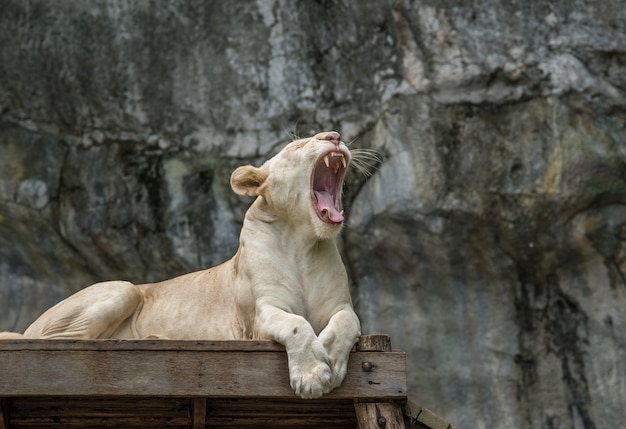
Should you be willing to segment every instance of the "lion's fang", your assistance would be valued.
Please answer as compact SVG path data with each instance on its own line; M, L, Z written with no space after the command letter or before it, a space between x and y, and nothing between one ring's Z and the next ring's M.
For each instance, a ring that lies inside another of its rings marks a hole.
M341 157L341 161L344 168L348 167L347 166L347 162L343 153L332 152L331 151L330 156L335 157ZM325 164L327 168L330 168L330 163L329 156L325 155L323 159ZM339 166L335 165L334 169L334 173L337 174L337 173Z

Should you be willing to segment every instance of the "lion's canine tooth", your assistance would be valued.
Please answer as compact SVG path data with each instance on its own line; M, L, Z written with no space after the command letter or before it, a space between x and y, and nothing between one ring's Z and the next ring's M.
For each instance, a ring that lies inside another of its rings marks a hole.
M345 158L345 156L343 156L343 153L341 159L344 169L345 168L347 167L347 162Z
M327 154L324 158L324 162L327 168L329 168L329 159Z

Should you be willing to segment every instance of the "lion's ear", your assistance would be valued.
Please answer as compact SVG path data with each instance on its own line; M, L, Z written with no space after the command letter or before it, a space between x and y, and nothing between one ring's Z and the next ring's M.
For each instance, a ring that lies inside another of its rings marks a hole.
M237 168L231 175L231 186L234 192L239 195L248 196L258 196L262 194L263 186L268 176L266 170L248 165Z

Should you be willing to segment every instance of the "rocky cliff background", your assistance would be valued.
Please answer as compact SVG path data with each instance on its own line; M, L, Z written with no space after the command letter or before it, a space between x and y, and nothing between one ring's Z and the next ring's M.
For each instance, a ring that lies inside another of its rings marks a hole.
M290 140L290 132L303 136L334 128L354 147L375 149L380 155L369 176L352 171L345 189L347 221L341 243L364 333L391 333L394 347L408 351L411 397L462 428L619 428L626 418L626 15L624 0L593 0L468 2L424 0L296 1L48 1L1 0L0 13L0 330L23 330L45 308L94 281L114 279L148 282L215 265L236 251L239 227L249 201L235 196L229 189L230 172L238 165L261 162Z

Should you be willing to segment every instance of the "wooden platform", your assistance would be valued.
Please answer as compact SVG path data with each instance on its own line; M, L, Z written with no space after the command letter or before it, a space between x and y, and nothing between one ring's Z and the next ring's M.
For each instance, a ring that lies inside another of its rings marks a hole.
M406 428L403 408L407 402L406 369L406 353L391 351L388 336L364 336L350 357L347 375L341 387L320 399L304 400L296 397L289 385L286 353L282 345L268 341L87 340L0 340L0 428L61 428L138 427L199 428L211 427L250 428L288 427L293 428Z

